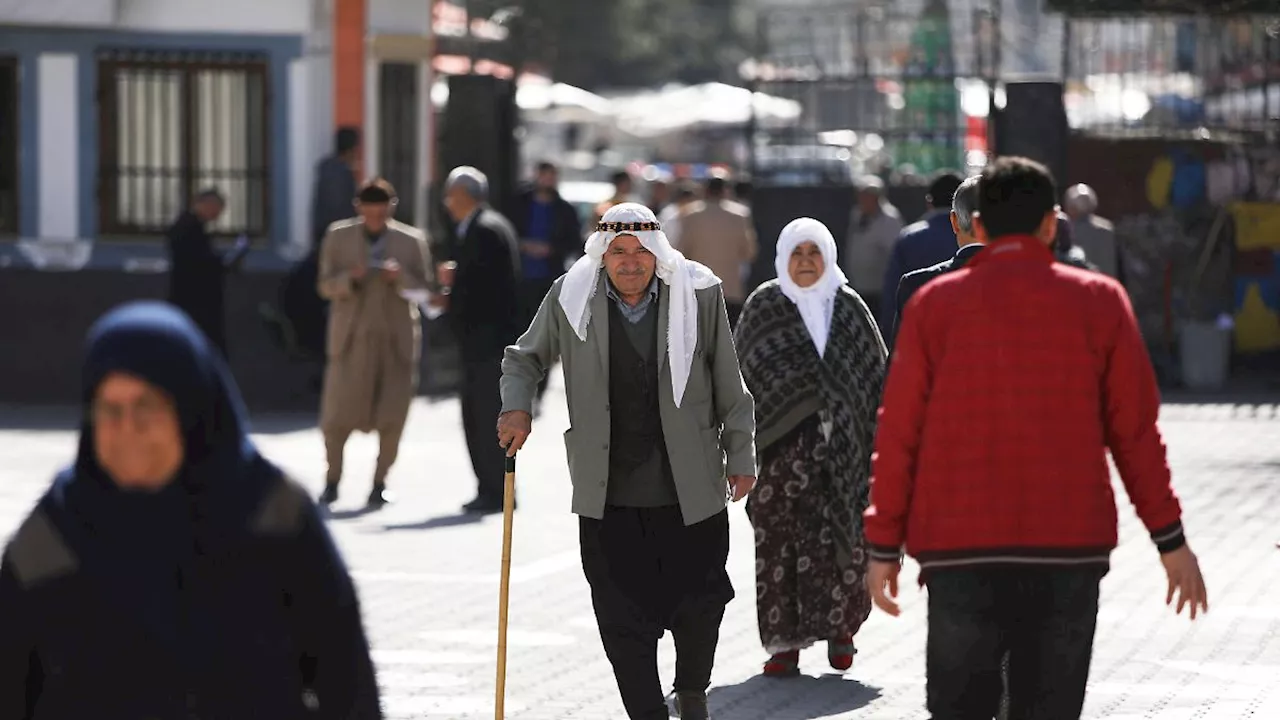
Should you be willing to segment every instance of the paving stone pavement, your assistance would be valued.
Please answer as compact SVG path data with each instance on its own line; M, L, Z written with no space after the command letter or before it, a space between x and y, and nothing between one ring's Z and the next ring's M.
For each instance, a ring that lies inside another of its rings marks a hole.
M1165 405L1161 418L1191 541L1203 564L1211 592L1211 614L1192 624L1163 607L1164 580L1156 555L1121 491L1122 539L1104 588L1085 718L1114 720L1203 720L1280 719L1280 479L1280 410L1277 406ZM348 454L348 478L330 524L359 585L389 718L439 720L492 717L501 517L478 521L455 514L474 489L455 401L415 403L400 459L390 478L401 502L373 516L354 512L366 493L377 445L368 437L354 438ZM554 383L529 445L520 457L510 616L507 716L513 720L595 720L625 718L596 632L576 550L576 520L569 513L569 488L560 433L568 427L562 395ZM712 711L720 720L803 720L821 718L923 719L925 596L908 575L901 619L874 614L857 638L860 651L853 670L843 676L828 671L822 648L804 654L800 679L775 681L757 676L764 657L755 630L752 534L741 506L732 512L731 574L740 594L727 612L711 695ZM0 538L12 532L57 467L70 459L75 444L67 422L75 413L10 409L0 412ZM309 419L259 418L259 443L267 454L318 491L323 473L322 443ZM663 678L670 682L673 655L664 642Z

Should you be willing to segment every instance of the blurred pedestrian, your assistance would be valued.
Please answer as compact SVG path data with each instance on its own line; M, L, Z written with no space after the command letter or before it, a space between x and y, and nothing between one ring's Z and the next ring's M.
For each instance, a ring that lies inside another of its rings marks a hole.
M758 252L754 222L748 208L728 198L730 186L728 176L717 174L708 179L704 187L704 199L689 208L679 224L681 252L689 259L705 265L720 278L731 325L735 325L748 293L745 280Z
M900 211L886 199L884 182L877 176L866 176L858 183L857 200L850 219L848 236L843 257L845 269L851 285L868 304L877 318L884 318L883 303L892 302L892 296L884 298L886 270L903 225Z
M611 176L610 181L614 187L614 193L609 199L597 205L590 226L594 227L601 219L606 212L615 205L633 201L634 181L630 173L624 169L616 172Z
M764 675L786 677L799 675L799 651L817 642L826 642L829 664L836 670L848 670L854 661L854 636L871 612L862 521L868 491L870 460L885 369L885 349L871 311L847 282L837 263L837 247L829 230L817 220L802 217L786 225L776 243L776 279L764 284L748 298L735 335L743 376L755 403L757 452L760 458L760 480L746 507L755 530L757 614L761 642L771 657L764 667Z
M1070 219L1072 245L1081 249L1085 258L1101 272L1123 283L1119 252L1112 223L1096 215L1098 200L1096 193L1089 185L1078 184L1071 187L1065 195L1065 210Z
M954 196L963 179L954 173L941 173L930 184L926 200L930 208L922 220L905 228L894 245L885 273L882 292L886 299L879 311L880 326L891 329L896 309L892 299L896 298L898 285L902 276L908 273L935 265L953 257L956 250L956 237L950 222L950 212Z
M520 335L519 285L521 278L520 253L515 231L506 218L488 206L489 179L476 168L464 166L452 170L445 183L445 205L450 216L457 224L456 269L449 299L449 314L459 343L462 366L460 397L464 432L478 488L477 496L463 507L466 512L485 514L503 511L504 454L492 442L493 426L502 408L499 386L504 349Z
M0 570L0 717L69 720L81 718L324 718L334 720L372 720L380 717L378 691L355 588L319 515L307 495L253 447L240 394L218 353L185 314L165 304L143 301L112 310L90 330L82 378L83 415L75 464L61 473L7 545Z
M220 352L227 358L225 322L225 281L227 273L238 269L248 248L247 241L241 240L230 252L222 253L216 249L209 228L224 212L226 204L224 196L216 189L210 188L198 192L190 207L181 213L167 232L170 263L168 300L186 312Z
M683 217L697 204L698 196L698 188L692 181L682 180L677 184L673 201L658 214L659 221L673 248L678 248Z
M387 476L396 459L411 402L416 393L421 342L420 310L413 292L425 293L437 286L427 238L421 230L392 219L397 203L396 191L386 180L374 179L359 190L356 207L359 218L330 226L321 246L318 293L330 301L327 359L320 411L320 428L324 437L328 470L322 503L335 503L344 469L344 449L352 432L378 433L379 453L367 502L369 509L379 508L393 500L386 489Z
M898 287L892 328L887 338L888 347L892 350L902 319L903 313L913 295L931 280L963 267L983 249L983 244L974 233L974 216L976 211L979 176L974 176L965 180L955 192L950 215L951 225L959 246L954 257L932 266L911 272L902 276Z
M521 325L527 326L532 320L553 282L567 269L569 258L580 251L582 244L580 223L576 209L559 195L558 189L559 173L557 167L549 162L542 162L537 165L533 186L520 195L514 222L519 237L522 266L520 283ZM540 400L547 388L547 379L539 385L538 396Z
M1204 579L1186 539L1157 422L1160 400L1151 364L1126 294L1115 280L1058 263L1049 248L1056 234L1056 188L1047 168L1023 158L1002 158L984 171L978 187L977 235L989 246L965 266L919 289L904 318L880 414L866 531L872 561L867 579L875 604L894 616L902 547L919 561L929 600L927 707L934 718L993 717L1001 701L1001 660L1008 652L1010 717L1079 718L1084 702L1099 603L1099 585L1117 541L1117 514L1107 459L1108 451L1168 574L1168 599L1178 596L1177 612L1189 607L1192 619L1208 607Z
M573 488L573 511L579 515L582 562L600 631L628 716L634 720L666 720L668 713L657 671L657 645L666 630L672 632L677 654L674 698L679 718L702 720L708 718L706 702L722 616L734 593L725 567L729 547L727 499L742 500L754 484L753 404L741 376L718 279L705 267L689 261L670 247L652 212L639 204L612 207L586 244L586 253L554 287L526 333L505 353L502 382L503 411L497 426L499 443L514 456L532 430L531 407L537 383L557 358L563 360L571 429L564 437Z
M656 215L660 216L663 210L671 203L673 196L673 185L674 179L670 173L663 171L659 171L656 176L649 184L649 193L648 206Z

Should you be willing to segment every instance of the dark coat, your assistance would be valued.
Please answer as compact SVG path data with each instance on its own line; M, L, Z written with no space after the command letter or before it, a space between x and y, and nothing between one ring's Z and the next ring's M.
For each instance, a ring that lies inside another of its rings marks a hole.
M950 222L950 215L946 210L938 209L930 216L904 229L894 246L886 269L880 313L881 328L891 327L893 319L890 315L895 307L889 299L896 297L898 285L902 276L920 269L928 268L951 258L956 250L956 237Z
M550 282L563 273L569 258L582 253L584 243L579 216L573 205L566 201L556 192L552 201L553 222L550 237L546 238L552 247L552 254L548 259L553 269L553 276L546 281L549 287ZM517 237L523 239L529 237L529 225L535 193L530 189L521 193L517 203L514 220Z
M896 298L896 310L886 344L891 352L902 321L903 313L907 304L916 291L932 280L962 267L984 248L981 244L974 243L959 248L954 257L926 268L920 269L903 275L898 286Z
M457 266L450 298L450 314L464 360L501 358L506 346L515 342L521 333L518 285L520 274L520 256L515 232L511 224L497 211L484 207L470 222L465 235L455 244L454 255Z
M0 717L10 720L77 720L81 718L240 720L364 719L380 717L376 683L353 585L316 510L306 493L260 455L247 437L243 406L223 362L181 314L160 303L136 303L111 313L91 330L83 389L88 402L107 373L125 371L167 391L177 409L185 447L184 464L167 488L153 493L122 491L98 464L93 447L93 416L87 403L76 464L61 473L6 548L0 568Z
M167 233L170 262L169 301L186 312L217 349L226 355L225 318L225 278L230 266L227 257L216 249L204 222L191 211L184 211L176 220Z

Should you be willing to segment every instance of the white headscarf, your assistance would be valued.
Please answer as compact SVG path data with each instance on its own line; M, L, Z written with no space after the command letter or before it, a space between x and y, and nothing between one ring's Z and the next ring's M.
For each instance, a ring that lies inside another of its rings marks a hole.
M775 267L782 293L796 305L819 355L823 357L828 339L836 295L847 280L837 263L837 250L834 238L828 228L820 221L810 218L799 218L789 223L781 232L776 245ZM812 286L800 288L791 277L789 270L789 260L795 248L805 242L813 242L820 249L824 262L824 273Z
M667 285L668 331L667 346L675 404L679 408L687 383L698 336L697 304L695 291L718 285L721 281L709 268L686 258L672 247L651 209L636 203L623 203L614 206L605 213L596 229L586 242L584 255L567 271L559 296L560 305L579 339L585 342L590 317L590 301L598 287L603 255L614 239L620 235L633 235L657 259L656 276Z

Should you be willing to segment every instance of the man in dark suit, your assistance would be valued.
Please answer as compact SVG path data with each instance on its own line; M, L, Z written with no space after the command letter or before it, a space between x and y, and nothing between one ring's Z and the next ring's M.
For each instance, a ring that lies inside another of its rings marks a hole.
M931 184L926 198L931 208L922 220L904 228L891 253L885 274L881 297L885 298L878 312L882 330L892 327L895 307L887 298L896 298L898 284L902 276L913 271L930 267L951 258L956 250L956 237L949 218L953 198L963 179L954 173L946 173L937 177Z
M544 298L555 280L564 273L571 257L581 253L584 243L578 215L573 205L564 200L558 192L558 168L553 164L545 161L538 164L533 184L520 195L513 219L520 242L522 273L520 285L522 327L527 327L532 321ZM546 391L549 374L538 385L538 399Z
M463 370L460 394L465 437L478 483L477 497L463 508L469 513L501 513L503 497L504 451L493 441L493 428L502 409L499 385L504 349L515 342L521 333L519 294L521 255L515 231L509 221L487 205L489 189L487 176L471 166L454 168L445 182L444 203L451 218L457 223L456 242L453 253L456 264L449 296L449 313L458 339Z
M888 347L892 350L906 305L916 291L935 278L962 267L984 247L974 234L973 220L976 207L979 175L964 180L954 194L949 219L959 248L954 256L934 265L907 273L899 281L896 297L896 312L892 320L891 331L886 338Z

